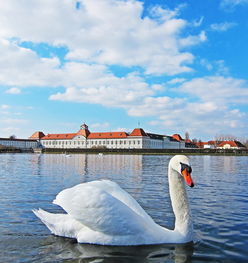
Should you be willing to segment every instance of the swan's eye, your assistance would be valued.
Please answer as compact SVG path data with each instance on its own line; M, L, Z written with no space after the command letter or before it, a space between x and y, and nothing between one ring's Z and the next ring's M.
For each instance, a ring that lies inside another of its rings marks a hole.
M192 170L191 166L188 165L183 163L179 163L181 164L181 172L183 172L186 168L186 170L189 174L193 171Z

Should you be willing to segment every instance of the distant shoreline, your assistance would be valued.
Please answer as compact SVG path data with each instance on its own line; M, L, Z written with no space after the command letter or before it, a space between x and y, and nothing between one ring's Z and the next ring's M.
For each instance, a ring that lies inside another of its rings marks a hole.
M77 148L71 149L56 149L50 148L42 149L38 149L32 150L34 149L24 150L19 149L1 148L0 153L43 153L66 154L80 154L78 153L87 154L100 154L98 153L107 154L130 154L153 155L173 155L177 154L194 155L218 155L223 156L227 155L234 156L248 156L248 149L98 149L81 149Z

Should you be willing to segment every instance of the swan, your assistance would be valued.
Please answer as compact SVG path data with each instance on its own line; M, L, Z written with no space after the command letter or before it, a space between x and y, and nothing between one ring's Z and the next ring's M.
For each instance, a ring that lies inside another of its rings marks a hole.
M122 246L129 245L168 244L186 243L193 240L193 230L191 214L184 182L192 188L194 185L191 175L192 170L187 157L183 155L176 155L169 161L168 172L169 190L173 211L175 215L175 226L174 230L167 229L155 223L151 217L147 214L134 198L113 181L105 180L93 181L79 184L71 188L62 190L56 197L53 203L62 207L66 212L66 214L56 214L47 212L41 209L34 209L33 212L48 228L53 234L76 239L80 243L87 243L103 245L115 245Z

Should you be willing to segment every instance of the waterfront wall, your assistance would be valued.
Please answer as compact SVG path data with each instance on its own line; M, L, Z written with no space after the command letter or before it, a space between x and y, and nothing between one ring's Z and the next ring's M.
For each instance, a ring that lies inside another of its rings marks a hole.
M167 154L169 155L178 154L195 155L193 154L200 155L248 155L248 149L186 149L188 148L180 149L103 149L98 149L100 148L94 149L81 149L77 148L71 149L61 149L47 148L42 150L42 152L47 153L83 153L96 154L100 153L109 154Z

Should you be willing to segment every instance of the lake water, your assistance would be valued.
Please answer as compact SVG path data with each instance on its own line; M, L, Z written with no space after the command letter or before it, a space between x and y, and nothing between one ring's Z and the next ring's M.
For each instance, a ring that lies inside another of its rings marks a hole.
M171 208L168 192L167 175L167 166L171 156L131 155L91 155L77 154L67 157L62 154L0 154L0 262L104 262L117 263L156 262L248 262L248 157L236 156L190 156L193 171L192 176L195 182L195 188L187 188L193 216L195 237L194 244L180 245L163 245L128 247L113 247L77 244L75 240L51 235L49 231L30 210L40 207L51 212L61 212L60 208L51 203L58 192L79 183L100 179L110 179L118 183L135 198L157 223L173 229L174 218Z

